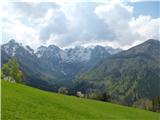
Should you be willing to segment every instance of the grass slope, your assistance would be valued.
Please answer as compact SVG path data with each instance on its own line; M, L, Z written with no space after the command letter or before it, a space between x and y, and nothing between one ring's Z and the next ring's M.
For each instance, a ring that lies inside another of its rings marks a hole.
M48 92L43 91L23 85L18 84L14 83L10 83L3 81L2 82L2 120L156 120L160 119L160 114L147 111L133 108L126 107L118 105L107 103L91 100L89 100L78 98L71 96L67 96L54 93Z

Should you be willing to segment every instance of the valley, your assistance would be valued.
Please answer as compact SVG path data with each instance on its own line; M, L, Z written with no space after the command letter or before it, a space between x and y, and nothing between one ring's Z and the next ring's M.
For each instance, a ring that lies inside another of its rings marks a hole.
M138 107L149 110L153 110L152 102L160 96L159 90L160 90L159 84L160 82L160 66L159 62L160 56L160 43L158 40L150 39L145 42L134 47L124 51L111 48L107 47L97 46L91 48L78 47L63 50L53 45L46 47L42 46L38 48L36 52L32 49L29 46L25 47L18 43L13 40L3 45L1 50L2 54L2 64L6 64L9 59L14 58L16 59L20 67L20 69L24 74L24 84L44 90L55 92L58 92L59 90L64 88L67 92L68 95L72 95L76 96L77 92L79 92L83 94L85 98L93 99L103 101L130 106Z

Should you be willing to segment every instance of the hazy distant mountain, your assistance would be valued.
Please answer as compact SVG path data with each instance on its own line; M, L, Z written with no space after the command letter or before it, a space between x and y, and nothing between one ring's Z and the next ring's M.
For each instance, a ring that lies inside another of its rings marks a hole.
M145 98L152 99L157 96L160 96L160 45L160 41L151 39L139 45L129 49L130 50L123 51L114 55L100 63L95 66L94 67L94 68L89 71L85 73L80 75L77 79L79 81L90 81L91 83L98 84L96 85L102 84L106 87L106 91L110 93L114 99L121 103L128 104L132 104L136 101L142 98Z

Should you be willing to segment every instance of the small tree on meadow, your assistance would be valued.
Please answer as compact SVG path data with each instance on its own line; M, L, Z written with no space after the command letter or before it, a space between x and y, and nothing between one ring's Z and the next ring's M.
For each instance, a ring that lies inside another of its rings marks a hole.
M2 72L1 70L2 74L1 75L3 74L3 77L11 77L18 83L22 82L23 80L23 75L20 69L19 70L19 66L15 58L11 59L7 62L9 63L3 64L2 68Z

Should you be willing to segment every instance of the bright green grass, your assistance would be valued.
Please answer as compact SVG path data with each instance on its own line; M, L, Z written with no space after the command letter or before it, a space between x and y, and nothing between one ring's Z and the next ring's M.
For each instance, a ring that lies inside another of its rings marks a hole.
M71 96L67 96L54 93L50 92L47 92L43 91L23 85L12 83L4 82L3 80L2 85L2 120L160 120L160 114L147 111L133 108L126 107L118 105L102 102L97 101L78 98Z

